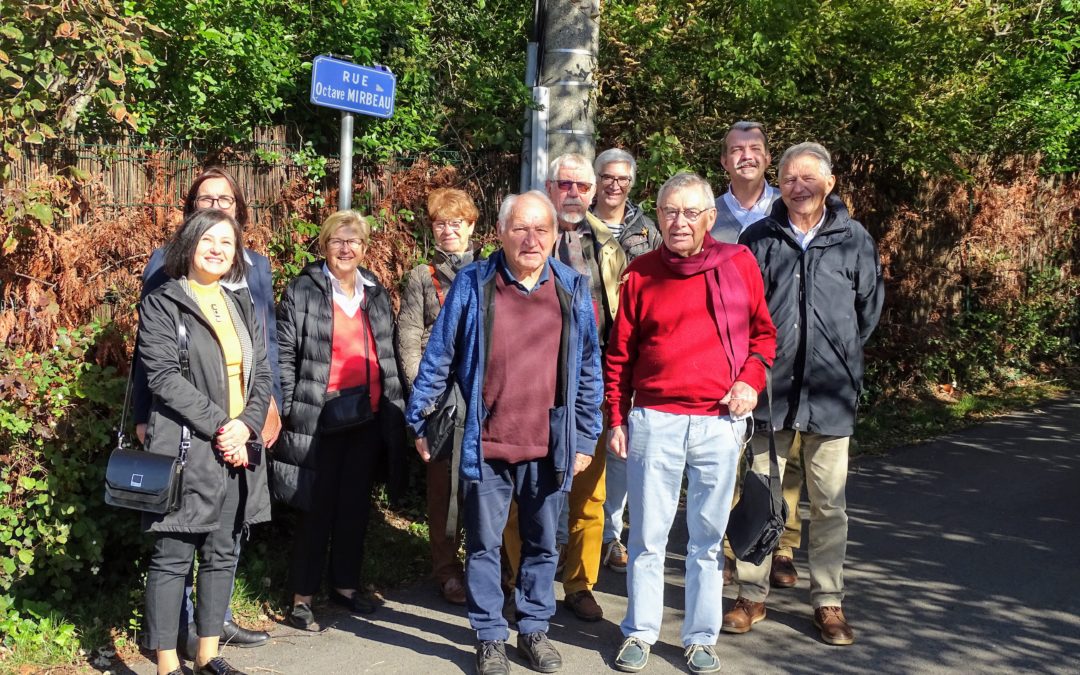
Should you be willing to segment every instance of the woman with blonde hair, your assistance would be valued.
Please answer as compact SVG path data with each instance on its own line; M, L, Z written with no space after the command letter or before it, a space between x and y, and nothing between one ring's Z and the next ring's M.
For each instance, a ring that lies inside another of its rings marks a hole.
M328 541L330 549L330 600L360 614L376 610L376 602L361 590L360 573L374 481L381 464L389 465L391 495L399 488L404 458L403 395L393 343L393 316L388 293L371 272L359 265L368 248L371 227L357 211L339 211L326 219L319 234L319 247L325 259L310 264L289 284L277 309L285 428L274 458L274 497L307 511L296 536L289 577L294 600L287 619L295 628L317 630L311 607L314 594L319 590Z

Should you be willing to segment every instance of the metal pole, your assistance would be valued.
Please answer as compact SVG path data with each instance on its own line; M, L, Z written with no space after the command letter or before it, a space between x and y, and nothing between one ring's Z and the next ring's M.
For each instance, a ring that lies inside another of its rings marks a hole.
M340 150L339 195L338 210L347 210L351 208L352 196L352 176L353 140L354 116L352 112L341 111Z
M531 139L530 165L531 183L528 189L544 190L547 177L548 159L548 113L550 102L548 87L533 87L533 100L536 108L531 111Z
M532 109L527 109L524 116L525 120L523 130L523 142L520 181L520 191L525 192L531 189L531 181L533 172L532 165L532 152L533 144L531 138L533 113ZM526 85L534 88L537 80L539 44L535 42L528 42L527 49L526 74L525 79Z

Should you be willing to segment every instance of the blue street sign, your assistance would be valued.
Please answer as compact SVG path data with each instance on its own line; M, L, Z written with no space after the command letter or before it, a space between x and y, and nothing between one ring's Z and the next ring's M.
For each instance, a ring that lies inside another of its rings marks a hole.
M387 70L361 66L320 54L313 60L310 99L313 104L365 115L387 118L393 116L396 77Z

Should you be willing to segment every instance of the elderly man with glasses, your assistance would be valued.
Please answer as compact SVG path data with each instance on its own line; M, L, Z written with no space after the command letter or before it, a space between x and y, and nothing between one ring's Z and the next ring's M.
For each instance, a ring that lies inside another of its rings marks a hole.
M774 357L776 333L765 300L761 275L754 257L743 247L716 242L708 233L717 216L709 183L695 174L681 173L668 180L658 192L658 214L664 246L633 261L620 286L619 310L610 334L604 380L610 418L609 447L614 454L627 459L629 524L628 611L620 627L625 639L615 659L615 667L629 673L644 669L652 646L659 638L663 611L664 567L669 532L679 505L684 470L687 475L686 514L689 538L686 554L685 615L681 638L691 673L714 673L721 668L714 647L721 628L723 579L720 556L746 423L765 384L766 367Z

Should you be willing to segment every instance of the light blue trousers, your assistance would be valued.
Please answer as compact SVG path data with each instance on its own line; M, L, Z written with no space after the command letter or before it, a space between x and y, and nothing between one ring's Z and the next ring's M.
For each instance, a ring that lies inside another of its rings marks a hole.
M689 537L685 562L685 615L681 635L683 645L715 645L722 621L722 540L728 521L745 421L734 422L728 417L671 414L636 406L629 414L629 447L627 463L628 506L630 517L627 615L621 625L622 634L654 645L659 637L664 606L664 571L668 536L678 508L684 468L687 476L686 515Z

